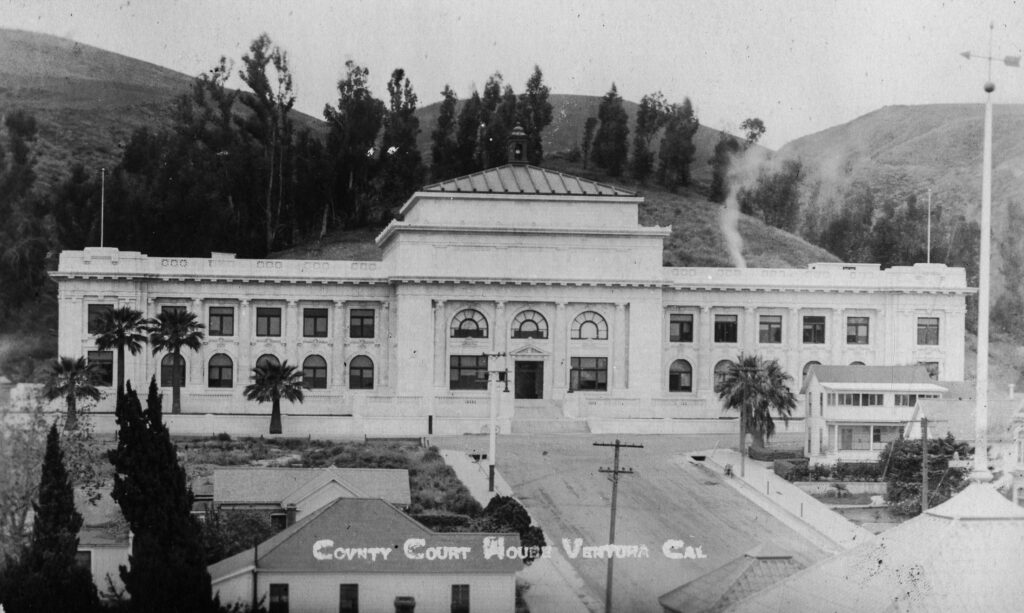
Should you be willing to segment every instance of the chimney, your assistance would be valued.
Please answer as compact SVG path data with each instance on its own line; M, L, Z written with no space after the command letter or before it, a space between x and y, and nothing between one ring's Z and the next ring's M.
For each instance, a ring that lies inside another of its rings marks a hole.
M286 507L286 527L290 526L294 524L296 519L296 506L292 504Z

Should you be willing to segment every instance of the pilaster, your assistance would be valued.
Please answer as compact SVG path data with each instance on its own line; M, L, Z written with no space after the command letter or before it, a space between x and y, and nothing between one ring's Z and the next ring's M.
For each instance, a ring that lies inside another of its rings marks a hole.
M615 308L615 315L613 333L613 356L614 364L612 376L612 386L614 390L621 390L626 388L627 384L626 351L626 316L625 311L626 305L623 303L616 303Z

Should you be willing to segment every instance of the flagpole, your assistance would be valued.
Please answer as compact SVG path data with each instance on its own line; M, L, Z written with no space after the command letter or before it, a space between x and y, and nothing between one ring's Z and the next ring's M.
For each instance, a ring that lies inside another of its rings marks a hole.
M100 229L101 233L100 240L100 248L104 247L105 229L105 166L101 170L101 218Z

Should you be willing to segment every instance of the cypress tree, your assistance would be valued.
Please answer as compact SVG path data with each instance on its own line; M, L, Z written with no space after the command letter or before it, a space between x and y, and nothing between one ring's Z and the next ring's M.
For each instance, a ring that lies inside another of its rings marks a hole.
M436 127L432 133L431 164L431 176L433 181L441 181L457 175L457 144L455 139L457 98L454 91L446 84L442 92L443 100L440 106Z
M481 169L478 158L479 140L481 132L483 104L478 92L474 90L471 96L463 106L459 114L456 135L456 174L468 174Z
M121 577L131 598L131 611L159 613L203 612L212 610L210 578L206 568L199 525L191 515L193 496L187 485L185 470L178 464L175 448L162 421L161 399L154 378L150 384L147 409L143 411L136 392L129 387L117 410L117 448L109 453L115 471L113 498L118 502L134 536L129 568L121 567Z
M98 598L89 570L78 566L75 560L78 544L78 533L83 521L74 504L74 493L68 473L65 467L57 429L54 424L48 434L37 503L33 505L34 511L33 535L18 561L8 560L5 571L0 578L0 601L8 613L59 611L73 613L94 611L98 606Z
M599 126L593 142L593 160L596 165L605 169L608 175L614 177L620 176L627 160L628 144L628 116L623 107L622 98L618 95L615 83L604 97L598 111Z
M543 159L543 149L542 132L551 123L553 116L552 104L548 101L550 88L543 83L543 75L541 69L535 65L533 73L527 82L525 92L520 97L521 121L528 138L527 156L530 164L539 165Z

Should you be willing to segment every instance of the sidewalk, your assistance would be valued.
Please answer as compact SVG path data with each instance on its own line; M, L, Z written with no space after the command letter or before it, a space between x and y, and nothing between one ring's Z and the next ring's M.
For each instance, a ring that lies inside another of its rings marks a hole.
M702 464L719 475L723 474L725 464L732 464L733 478L723 477L723 481L732 486L753 502L787 525L830 553L838 553L875 538L872 533L854 524L784 479L775 474L769 463L755 461L747 458L744 477L740 477L740 453L730 449L718 449L713 451L693 453L677 457L679 462L689 462L691 455L705 455L707 459Z
M552 557L537 559L518 573L518 577L530 585L524 597L532 613L560 612L569 613L587 613L600 610L603 606L602 602L587 596L587 590L583 581L564 557L561 548L546 533L545 538L551 547ZM486 462L475 462L466 452L442 449L439 453L465 485L476 500L485 506L494 494L488 491L488 466ZM495 477L495 494L513 496L512 489L496 470Z

